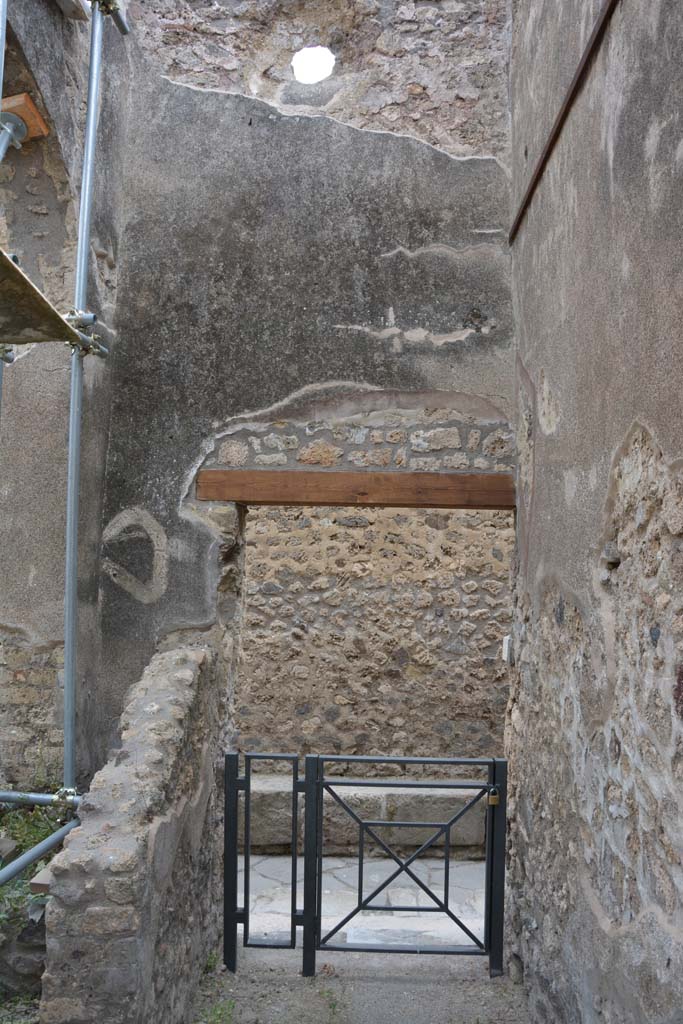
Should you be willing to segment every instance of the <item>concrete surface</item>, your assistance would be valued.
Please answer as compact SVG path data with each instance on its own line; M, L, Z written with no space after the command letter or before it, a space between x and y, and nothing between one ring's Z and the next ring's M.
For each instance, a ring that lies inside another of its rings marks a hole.
M243 951L236 976L217 969L208 972L199 987L192 1024L528 1024L523 988L507 977L489 980L485 961L469 957L426 957L395 955L342 953L320 956L318 976L311 979L301 977L300 951L263 951L251 949Z
M316 978L301 978L301 950L283 951L239 948L237 973L233 976L212 962L199 987L192 1024L360 1024L527 1024L523 989L508 978L489 980L486 958L471 957L396 955L381 953L318 953ZM398 878L377 901L388 907L414 904L415 912L406 913L389 910L356 918L335 938L342 942L444 944L463 941L454 926L439 914L419 913L430 902L414 883ZM253 858L250 876L251 938L281 942L288 923L291 869L289 857ZM480 936L483 919L484 864L480 862L451 862L449 892L451 909ZM324 859L323 896L323 931L351 910L357 901L357 860L329 857ZM444 871L443 858L420 858L414 865L416 873L439 894L443 892ZM364 896L392 871L389 861L372 860L366 864Z

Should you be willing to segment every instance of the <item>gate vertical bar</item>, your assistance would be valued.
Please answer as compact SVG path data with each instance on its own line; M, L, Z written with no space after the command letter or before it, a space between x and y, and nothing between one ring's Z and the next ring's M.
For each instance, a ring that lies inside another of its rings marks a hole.
M497 977L503 974L504 910L506 835L507 761L500 759L494 759L494 784L498 790L499 802L492 807L492 841L490 923L489 968L490 977Z
M493 844L493 816L494 808L490 803L487 793L487 803L485 817L485 890L484 923L484 943L486 950L490 953L491 943L491 902L492 880ZM488 767L487 782L489 787L494 786L495 769L492 762Z
M244 881L243 888L244 908L243 931L243 940L245 947L249 941L249 914L251 895L250 877L251 855L251 782L252 760L250 755L246 753L245 758L244 821L244 844L243 873Z
M236 970L237 957L238 889L238 790L239 756L236 752L225 755L225 794L224 817L224 964L233 974Z
M297 897L298 891L298 818L299 790L298 786L299 776L299 758L295 757L292 762L292 800L291 813L292 817L291 840L291 910L290 943L292 949L296 948L297 928L296 920L298 905Z
M305 755L305 822L304 845L304 893L303 916L303 976L310 977L315 976L316 964L316 951L318 927L317 885L318 879L318 787L319 759L317 755Z

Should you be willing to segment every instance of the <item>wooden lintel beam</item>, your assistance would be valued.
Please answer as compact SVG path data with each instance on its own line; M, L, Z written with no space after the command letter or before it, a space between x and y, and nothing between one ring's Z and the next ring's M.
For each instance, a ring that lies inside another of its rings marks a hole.
M205 469L198 472L196 493L199 500L234 502L251 506L263 505L300 506L373 506L419 508L483 509L515 509L515 485L512 473L437 473L350 471L313 471Z

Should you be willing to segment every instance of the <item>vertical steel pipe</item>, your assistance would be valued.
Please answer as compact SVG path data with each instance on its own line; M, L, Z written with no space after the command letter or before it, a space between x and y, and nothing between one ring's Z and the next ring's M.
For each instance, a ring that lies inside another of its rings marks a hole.
M4 78L4 64L6 41L7 9L8 0L0 0L0 99L2 94L2 89Z
M3 161L12 142L12 135L10 131L3 127L0 127L0 162Z
M66 788L74 788L76 780L76 758L75 754L78 599L77 591L78 571L78 530L83 370L83 354L81 349L73 347L71 359L71 373L67 489L64 629L65 635L64 694L64 784ZM103 16L97 2L92 4L90 61L81 194L80 199L74 306L77 312L85 311L90 243L90 230L102 55Z
M81 193L79 213L78 238L76 265L75 306L77 311L85 312L85 308L90 244L90 230L94 173L94 163L99 110L99 99L102 57L102 42L104 17L98 4L94 2L92 10L90 60Z
M11 880L22 872L33 863L40 860L63 841L72 830L80 825L80 819L74 818L47 838L13 860L5 867L0 870L0 886Z

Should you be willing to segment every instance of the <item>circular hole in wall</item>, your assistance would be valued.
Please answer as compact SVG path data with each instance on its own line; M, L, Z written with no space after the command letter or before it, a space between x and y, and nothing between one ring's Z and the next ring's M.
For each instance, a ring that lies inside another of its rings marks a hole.
M294 54L291 63L295 79L302 84L315 84L329 77L332 73L336 59L328 47L320 46L308 46L301 49Z

